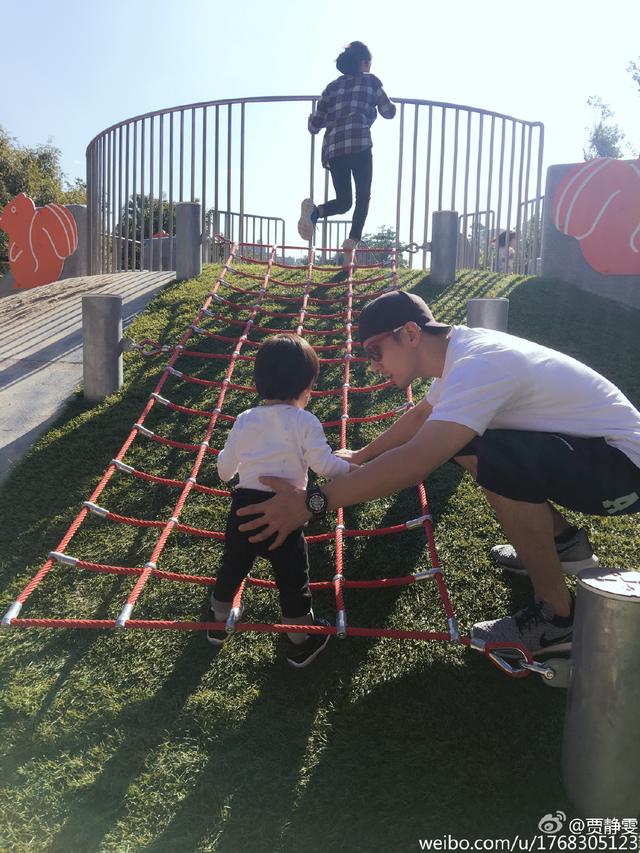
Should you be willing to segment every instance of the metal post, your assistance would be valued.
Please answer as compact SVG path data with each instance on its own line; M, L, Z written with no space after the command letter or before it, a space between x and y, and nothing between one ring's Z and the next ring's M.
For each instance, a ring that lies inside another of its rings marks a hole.
M432 220L431 263L430 276L433 283L437 285L447 285L455 282L458 227L458 211L438 211L433 213Z
M502 297L497 298L472 298L467 301L467 326L472 327L479 327L503 332L507 332L508 322L509 299Z
M78 239L78 243L77 248L73 255L66 259L64 265L62 273L60 277L62 279L89 275L89 234L88 213L86 205L74 205L66 205L67 210L71 213L75 220L77 229Z
M106 294L93 294L82 296L83 356L83 370L84 398L90 402L97 402L121 389L123 378L123 363L121 347L122 335L122 296Z
M638 710L640 706L640 670L638 666L638 649L640 645L640 573L600 567L581 572L578 580L573 642L573 670L568 695L563 747L563 776L568 795L584 816L601 815L613 818L636 817L640 812L640 738L638 734Z
M176 205L176 280L179 281L199 276L202 270L201 243L201 207L199 203L183 202Z

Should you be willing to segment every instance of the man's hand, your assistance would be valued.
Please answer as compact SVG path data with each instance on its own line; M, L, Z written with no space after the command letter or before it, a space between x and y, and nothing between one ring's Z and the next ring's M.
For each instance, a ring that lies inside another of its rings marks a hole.
M260 482L276 493L272 499L258 504L244 507L237 510L237 516L256 515L260 517L239 526L239 531L251 531L266 525L266 528L248 539L252 542L261 542L277 532L276 538L268 550L273 550L280 546L292 531L304 525L313 515L306 508L306 491L295 487L287 480L276 477L260 477Z

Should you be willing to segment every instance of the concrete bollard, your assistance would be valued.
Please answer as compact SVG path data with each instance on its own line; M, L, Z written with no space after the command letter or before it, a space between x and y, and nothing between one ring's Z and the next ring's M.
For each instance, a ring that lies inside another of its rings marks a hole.
M447 285L455 282L458 232L458 213L454 211L439 211L433 213L432 218L431 263L430 273L431 281L437 285Z
M573 640L573 665L565 719L563 749L563 778L568 795L583 816L601 815L612 818L637 817L640 813L640 744L638 716L640 707L640 669L637 664L640 645L640 573L600 567L582 571L578 579Z
M201 230L201 207L199 203L184 202L176 204L176 245L175 258L176 280L179 281L199 276L202 270L201 245L202 241Z
M83 390L85 399L91 402L97 402L120 389L123 380L122 335L122 311L123 297L109 294L94 294L82 296L83 353Z
M509 299L502 297L497 298L472 298L467 301L467 326L484 328L498 331L507 332L508 322Z

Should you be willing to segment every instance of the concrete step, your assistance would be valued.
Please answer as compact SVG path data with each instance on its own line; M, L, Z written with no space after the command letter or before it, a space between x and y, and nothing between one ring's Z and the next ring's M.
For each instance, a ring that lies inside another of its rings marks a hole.
M57 416L61 407L78 386L82 378L82 352L81 303L82 295L90 293L108 293L123 296L123 326L128 325L162 287L175 278L175 272L126 272L68 279L25 291L10 291L6 281L0 282L0 411L0 482L5 479L13 465L23 456Z

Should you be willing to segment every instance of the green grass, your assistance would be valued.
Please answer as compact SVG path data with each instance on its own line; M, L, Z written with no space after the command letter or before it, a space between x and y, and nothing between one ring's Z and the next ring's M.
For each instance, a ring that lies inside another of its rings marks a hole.
M0 634L2 681L0 849L8 851L224 851L228 853L315 851L415 851L425 837L503 837L533 834L542 814L560 809L573 813L560 784L560 758L565 692L545 688L538 677L512 681L475 653L448 644L335 639L310 670L292 671L285 663L279 637L243 633L216 654L197 633L131 631L10 630ZM157 383L163 360L126 356L124 390L92 409L77 395L54 427L38 442L0 490L0 604L3 611L42 564L100 478ZM403 285L425 296L440 319L463 322L467 297L510 296L510 331L572 354L606 374L636 403L640 400L640 374L637 369L637 313L553 281L464 271L449 289L436 289L422 273L405 271ZM487 549L503 537L474 484L453 466L444 466L427 481L440 556L463 633L477 620L510 611L528 596L526 581L509 581L489 565ZM57 566L26 604L22 616L116 617L134 580L91 573ZM352 624L444 630L442 607L431 583L400 590L347 592L347 609ZM140 566L146 561L159 534L90 517L66 551L93 561ZM352 579L391 576L428 566L421 532L347 543L346 569ZM216 278L211 268L198 279L166 288L134 325L131 335L176 342ZM180 492L115 475L98 502L111 510L144 518L168 518ZM582 519L604 564L640 566L637 519ZM200 618L204 589L152 580L133 613L140 618ZM158 567L192 573L213 574L221 544L176 534L170 538ZM137 438L125 461L150 472L185 479L194 457ZM349 526L385 525L418 514L414 489L346 512ZM221 529L226 501L197 495L189 499L181 518L185 523ZM201 437L206 423L154 407L146 425L170 436ZM217 394L170 379L162 392L176 402L210 409ZM275 595L249 590L250 617L258 622L278 619ZM353 394L351 412L384 411L403 399L395 390L366 400ZM312 548L312 575L317 580L333 575L333 547ZM211 378L222 375L224 364L183 359L178 367ZM350 446L361 446L385 425L375 424L349 430ZM339 397L313 402L313 411L324 420L339 414ZM230 392L224 410L234 413L247 406L246 397ZM323 388L342 382L342 367L322 371ZM332 596L323 593L314 599L317 613L332 615ZM205 461L199 481L216 486L215 470ZM351 383L368 384L373 378L355 364ZM240 362L233 381L248 383L250 368ZM275 318L271 325L287 328L294 322Z

